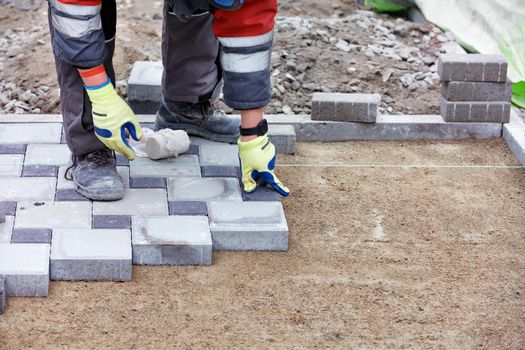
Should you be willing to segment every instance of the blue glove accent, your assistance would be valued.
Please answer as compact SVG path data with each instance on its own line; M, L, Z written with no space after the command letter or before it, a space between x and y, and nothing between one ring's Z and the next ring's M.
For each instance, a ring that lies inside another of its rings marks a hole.
M121 126L121 136L122 140L127 147L131 148L129 145L128 139L127 139L125 131L128 130L128 131L130 135L135 141L139 141L140 140L137 136L136 129L133 123L129 122L127 122Z
M244 3L244 0L209 0L210 2L213 6L223 10L236 10L242 7Z
M112 136L112 132L110 130L101 128L95 127L95 133L101 137L106 138L110 138Z

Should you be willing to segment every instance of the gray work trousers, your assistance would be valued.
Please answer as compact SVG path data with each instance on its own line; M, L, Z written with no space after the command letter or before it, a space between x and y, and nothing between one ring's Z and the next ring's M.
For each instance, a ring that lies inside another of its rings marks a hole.
M213 16L208 13L194 16L187 22L182 22L174 15L169 13L169 7L165 5L162 42L162 56L164 67L162 86L163 98L172 101L194 103L210 100L218 95L220 89L221 71L218 59L219 49L219 43L212 30ZM61 61L55 55L55 62L59 85L61 89L60 102L66 141L72 153L76 155L81 155L92 152L105 147L95 135L91 111L91 104L83 86L83 82L75 67ZM104 0L101 14L103 27L106 37L106 45L108 54L104 64L108 75L115 85L115 74L112 61L115 44L116 10L104 11L105 4L110 3L108 8L115 9L114 0Z

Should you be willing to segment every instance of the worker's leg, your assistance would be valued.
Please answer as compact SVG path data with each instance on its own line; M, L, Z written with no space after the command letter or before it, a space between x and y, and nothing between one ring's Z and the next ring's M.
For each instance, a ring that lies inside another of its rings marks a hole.
M61 61L55 55L55 62L59 84L61 91L60 98L60 102L64 128L67 144L74 155L83 155L106 147L98 139L95 134L92 118L91 104L83 86L83 82L78 72L76 67ZM115 45L116 17L116 7L115 0L103 0L101 12L102 24L106 40L106 44L108 55L104 64L107 74L115 85L115 75L112 63L112 58ZM49 21L52 35L52 21Z
M165 4L162 46L164 71L162 84L163 100L156 119L156 128L182 129L192 134L223 142L235 142L238 137L239 119L214 113L210 103L219 95L221 87L221 70L218 61L219 43L213 32L213 16L208 12L200 10L185 22L180 20L166 2Z

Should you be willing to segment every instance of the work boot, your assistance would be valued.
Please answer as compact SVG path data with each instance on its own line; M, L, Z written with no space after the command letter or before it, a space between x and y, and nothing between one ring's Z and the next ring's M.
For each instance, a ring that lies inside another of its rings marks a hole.
M84 155L72 157L73 164L65 171L65 178L73 181L76 187L76 191L86 198L97 201L111 201L123 199L124 194L124 185L122 180L116 169L116 158L114 152L107 149L102 149Z
M155 119L155 130L159 130L167 128L175 130L184 130L189 134L202 137L213 141L229 143L236 143L239 136L240 117L228 116L222 112L215 112L209 101L194 104L181 102L174 102L163 100Z

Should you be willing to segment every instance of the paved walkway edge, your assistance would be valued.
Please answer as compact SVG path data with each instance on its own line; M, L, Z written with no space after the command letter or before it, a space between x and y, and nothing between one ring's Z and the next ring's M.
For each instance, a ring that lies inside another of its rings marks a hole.
M510 123L504 125L503 130L503 137L506 141L510 149L515 156L520 162L525 167L525 123L518 117L514 111L513 111L511 115Z

